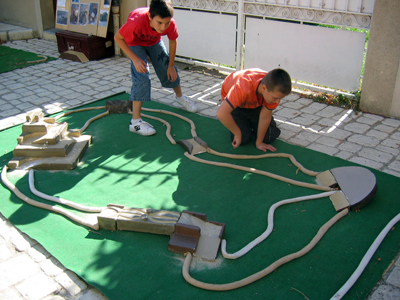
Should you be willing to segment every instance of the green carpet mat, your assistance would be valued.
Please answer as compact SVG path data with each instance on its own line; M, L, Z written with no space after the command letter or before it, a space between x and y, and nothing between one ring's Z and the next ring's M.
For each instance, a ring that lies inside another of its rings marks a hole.
M45 58L37 54L17 49L15 49L5 46L0 46L0 73L11 71L15 69L25 68L25 67L37 64L42 62L38 62L32 63L35 61L40 61ZM57 58L46 56L48 61L54 60Z
M25 204L3 185L0 189L0 212L22 231L40 243L65 266L99 289L111 300L136 299L257 299L316 299L330 299L355 270L365 253L379 233L400 210L400 179L372 169L378 181L378 191L373 200L358 212L351 212L332 227L313 250L304 256L285 265L255 283L236 290L221 292L203 290L187 284L181 273L185 256L168 251L169 236L123 231L112 232L104 230L94 232L76 224L62 216ZM226 223L225 235L228 253L236 252L265 231L267 227L267 216L270 206L281 200L318 193L317 191L291 185L259 175L194 162L184 156L184 149L178 145L172 145L165 136L166 127L158 121L148 120L158 130L155 136L146 137L128 132L129 114L112 114L92 123L84 132L93 136L92 142L78 167L70 171L35 171L35 184L38 191L91 206L104 206L110 203L122 204L129 207L149 207L180 212L186 210L207 214L208 220ZM276 210L274 232L246 255L236 260L226 260L219 254L215 262L208 263L193 259L190 272L195 279L211 283L227 283L244 278L265 268L278 259L303 248L314 236L322 225L337 213L328 198L281 206ZM388 235L359 279L344 299L364 299L385 271L400 249L400 230L396 227ZM233 150L230 144L228 132L217 120L200 116L154 102L146 103L145 107L170 110L192 119L196 125L198 136L207 142L210 148L223 153L246 154L261 154L252 144ZM206 159L249 166L301 181L314 183L316 179L299 172L286 158L272 158L256 160L233 160L204 153L196 156ZM304 167L314 171L323 171L337 167L356 165L318 152L287 144L279 140L274 143L279 152L293 154ZM6 164L11 159L21 125L0 132L1 165ZM146 112L170 122L175 140L191 138L190 124L173 116ZM103 111L93 110L69 115L60 120L68 122L70 128L81 128L87 120ZM27 196L46 203L29 192L28 175L9 171L8 178ZM109 98L124 100L128 99L127 93ZM104 99L88 106L104 105Z

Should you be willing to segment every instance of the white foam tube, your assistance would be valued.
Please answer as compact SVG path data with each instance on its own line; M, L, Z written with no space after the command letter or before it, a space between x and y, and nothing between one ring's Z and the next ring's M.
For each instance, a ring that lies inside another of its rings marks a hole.
M94 107L90 107L78 109L63 113L54 117L55 120L57 120L63 117L73 113L85 111L101 109L105 109L107 107L105 106L98 106Z
M177 117L187 122L191 125L191 133L193 138L196 137L197 137L196 128L196 127L193 121L190 119L179 114L164 110L156 109L151 109L142 107L142 110L145 111L155 112L160 113L172 115Z
M331 299L332 300L337 300L341 299L345 295L358 279L368 264L370 260L383 240L386 236L389 231L393 228L396 223L400 221L400 214L399 214L391 220L381 232L370 247L357 268L352 275L347 281Z
M52 211L60 214L65 216L78 223L91 228L95 230L99 230L99 226L97 222L90 222L64 209L54 206L42 203L29 198L27 196L20 192L18 188L8 180L6 173L7 173L7 166L5 165L2 170L1 175L2 182L19 198L25 202L33 206Z
M318 233L314 237L309 244L299 251L283 257L276 261L266 268L256 273L241 280L236 281L231 283L223 284L211 284L202 282L195 279L191 277L189 271L192 258L191 253L187 253L182 270L183 276L187 282L197 287L204 289L216 291L225 291L239 288L245 286L254 282L260 279L269 274L275 270L282 265L293 260L302 256L309 252L320 240L330 227L334 225L337 221L346 215L349 211L348 209L344 209L333 217L319 229Z
M29 185L31 192L37 196L47 200L66 205L79 210L89 212L100 212L106 209L108 208L106 207L91 207L87 206L77 203L61 198L53 196L48 195L41 192L36 189L34 183L34 170L30 168L29 173Z
M338 191L329 191L331 192L326 192L314 195L299 197L280 201L271 206L268 213L268 225L266 231L261 235L240 250L232 254L228 254L226 251L226 239L222 240L221 245L221 249L222 255L226 258L231 259L235 259L240 257L244 255L249 252L249 251L268 237L272 231L274 226L274 211L280 206L285 204L298 202L307 200L311 200L320 198L327 197L337 192Z

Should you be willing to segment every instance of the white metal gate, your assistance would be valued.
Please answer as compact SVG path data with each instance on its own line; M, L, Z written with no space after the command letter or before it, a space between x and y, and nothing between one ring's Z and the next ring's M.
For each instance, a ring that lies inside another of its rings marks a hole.
M299 87L301 81L348 91L358 90L365 45L365 33L315 26L317 24L323 24L366 29L370 28L373 9L375 0L259 0L249 1L245 0L233 1L209 0L172 0L175 10L174 18L177 22L179 35L177 55L186 61L198 62L207 62L219 65L231 66L235 69L257 67L267 70L280 67L288 71Z

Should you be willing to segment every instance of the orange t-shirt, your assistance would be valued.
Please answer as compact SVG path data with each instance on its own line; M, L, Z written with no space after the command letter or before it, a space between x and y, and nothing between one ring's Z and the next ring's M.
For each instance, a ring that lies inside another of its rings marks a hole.
M222 100L227 100L230 105L234 108L240 107L241 108L256 108L260 106L264 106L271 110L275 109L278 105L277 103L271 104L266 103L262 96L257 96L257 89L262 79L267 73L267 72L260 69L248 69L236 71L227 76L222 86L221 91Z

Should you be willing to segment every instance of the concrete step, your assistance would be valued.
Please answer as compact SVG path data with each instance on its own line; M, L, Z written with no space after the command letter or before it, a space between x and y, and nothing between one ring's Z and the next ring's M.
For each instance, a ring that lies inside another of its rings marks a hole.
M5 41L25 40L28 39L38 38L39 36L38 32L32 29L26 28L19 26L2 23L0 23L0 40L4 42Z
M24 40L36 38L40 37L38 32L35 30L19 26L2 23L0 23L0 40L3 42L7 41ZM56 32L64 30L61 29L53 28L44 31L42 39L56 42Z
M46 30L44 31L42 39L56 42L57 41L56 37L56 33L60 31L65 31L62 29L53 28L53 29Z

